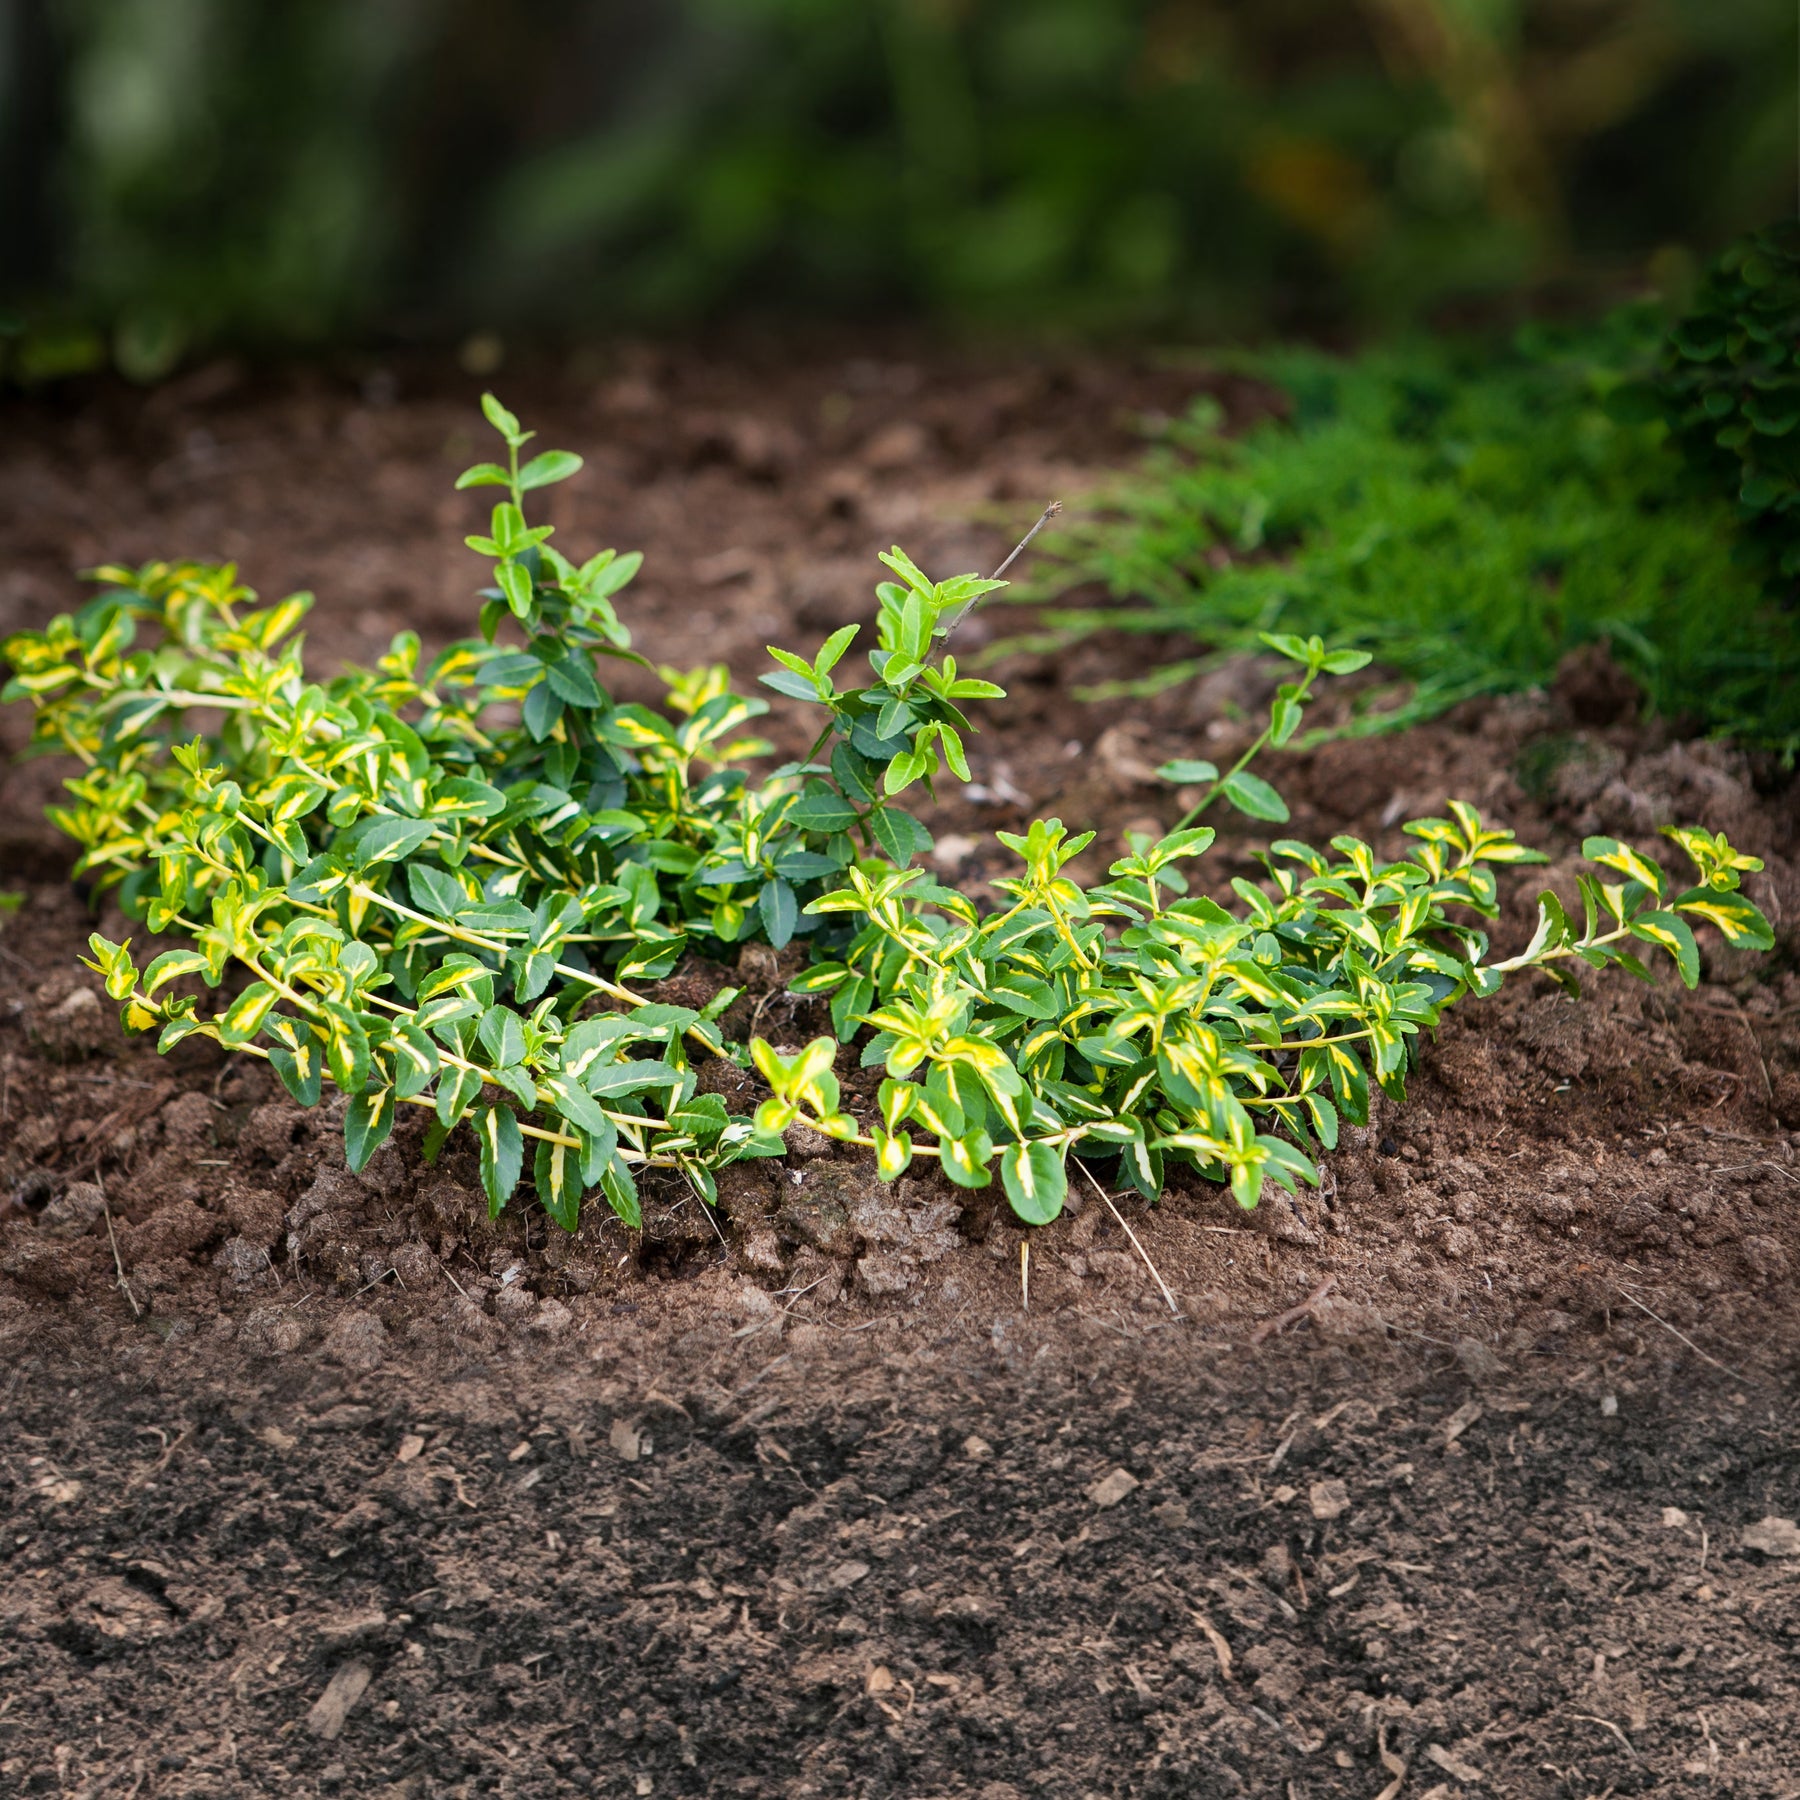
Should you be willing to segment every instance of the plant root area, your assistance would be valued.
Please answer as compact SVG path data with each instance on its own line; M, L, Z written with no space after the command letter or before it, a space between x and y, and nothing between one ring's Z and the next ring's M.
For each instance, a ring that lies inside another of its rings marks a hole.
M42 810L64 769L17 764L0 792L0 885L23 894L0 954L0 1792L75 1796L480 1795L1067 1797L1800 1796L1800 1440L1792 1399L1800 1225L1800 816L1783 774L1636 714L1631 690L1598 653L1571 661L1549 693L1479 701L1399 738L1345 738L1262 764L1313 842L1347 831L1397 852L1400 822L1462 796L1556 858L1510 882L1496 942L1522 945L1541 884L1569 893L1581 836L1701 822L1768 863L1748 884L1780 938L1761 960L1709 949L1696 993L1605 976L1577 1003L1535 977L1452 1013L1394 1104L1325 1157L1323 1188L1246 1213L1190 1178L1149 1207L1096 1162L1063 1220L1027 1235L1001 1205L921 1171L885 1188L865 1161L800 1132L787 1159L728 1171L718 1209L648 1180L641 1233L598 1211L565 1237L524 1196L490 1222L466 1149L424 1167L410 1126L353 1177L332 1111L301 1112L258 1064L127 1040L79 956L88 931L131 928L78 895ZM933 572L992 567L1049 498L1071 499L1133 453L1132 420L1177 410L1206 383L1243 419L1256 392L1152 363L830 351L636 351L499 380L507 404L589 466L548 502L564 546L648 551L621 611L654 662L726 661L747 684L771 641L803 648L872 610L873 552L898 539ZM255 376L219 363L144 396L106 387L9 405L0 451L0 626L12 630L75 604L81 567L158 556L230 557L266 596L314 588L313 663L370 659L407 625L438 644L469 629L478 503L449 484L480 448L474 381L402 362ZM1184 803L1152 773L1166 757L1232 758L1277 675L1249 661L1152 698L1089 705L1077 690L1143 673L1186 647L1119 634L1003 659L972 755L976 784L930 811L937 874L978 893L1007 866L992 833L1049 812L1100 834L1078 873L1097 880L1127 830L1167 828ZM684 1003L739 985L728 1025L792 1048L823 1028L816 1004L783 994L797 958L751 948L730 969L691 959L661 986ZM1255 877L1256 826L1226 818L1205 881ZM997 605L958 634L964 661L1030 621ZM715 1062L705 1083L749 1111L754 1078ZM770 735L793 748L808 725L778 701Z

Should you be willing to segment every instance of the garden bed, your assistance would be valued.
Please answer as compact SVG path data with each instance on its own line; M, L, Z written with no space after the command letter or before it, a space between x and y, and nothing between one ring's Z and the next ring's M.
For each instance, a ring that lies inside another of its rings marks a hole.
M1375 1792L1409 1758L1409 1793L1483 1766L1516 1793L1648 1792L1713 1772L1746 1793L1781 1792L1780 1558L1743 1545L1793 1472L1792 1423L1761 1397L1786 1370L1800 1235L1797 796L1775 772L1632 719L1630 690L1590 657L1545 694L1473 703L1407 736L1331 743L1273 768L1301 836L1396 840L1398 822L1458 795L1567 860L1586 834L1702 822L1769 865L1748 886L1779 932L1759 962L1711 949L1698 991L1598 977L1579 1006L1535 980L1451 1015L1410 1089L1330 1157L1323 1192L1241 1213L1219 1188L1174 1185L1158 1207L1096 1194L1032 1239L1026 1310L1018 1229L1004 1205L923 1175L891 1187L824 1139L726 1173L719 1212L647 1180L641 1234L598 1211L569 1239L524 1200L490 1223L466 1152L424 1169L405 1129L353 1177L335 1123L194 1039L167 1059L124 1037L77 956L92 925L40 810L58 771L24 764L0 792L0 878L25 901L0 932L0 1340L6 1344L14 1602L0 1749L5 1778L153 1793L372 1791L875 1793ZM791 362L642 353L569 376L525 372L503 390L589 467L550 507L565 536L648 552L622 612L653 662L727 661L748 682L767 642L810 644L870 609L876 550L899 537L933 573L992 564L1035 513L1129 451L1129 409L1174 412L1198 378L1150 366L1013 367L933 358ZM473 447L467 393L425 369L248 381L223 364L152 394L12 407L0 599L9 631L71 604L74 567L161 554L234 555L265 596L314 587L311 657L371 659L403 624L440 639L462 628L480 565L454 543L476 505L448 488ZM1265 678L1253 664L1124 708L1082 705L1072 689L1139 673L1155 644L1098 638L1065 659L1014 659L970 753L977 785L930 815L939 877L974 889L1001 868L990 833L1044 813L1100 830L1090 880L1128 827L1169 826L1181 803L1152 773L1164 757L1234 755ZM742 985L728 1025L797 1046L817 1027L766 947L728 971L692 961L663 984L683 1004ZM339 1736L306 1721L334 1669L371 1674ZM1212 879L1256 873L1245 820L1208 860ZM1523 944L1539 884L1523 872L1496 935ZM746 1111L752 1078L721 1062L710 1080ZM1089 1495L1118 1466L1138 1483L1110 1506ZM958 638L959 656L1010 627L979 617Z

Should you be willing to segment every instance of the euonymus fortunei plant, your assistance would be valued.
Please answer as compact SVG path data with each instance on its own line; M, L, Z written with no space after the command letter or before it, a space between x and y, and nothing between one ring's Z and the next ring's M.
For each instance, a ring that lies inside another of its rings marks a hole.
M1172 1162L1224 1183L1249 1207L1265 1184L1318 1180L1308 1149L1367 1117L1370 1079L1397 1098L1419 1037L1463 994L1490 995L1516 970L1620 966L1649 979L1641 957L1660 947L1694 984L1699 922L1737 946L1768 947L1771 929L1738 885L1760 863L1701 830L1670 832L1698 873L1685 889L1632 847L1589 838L1578 922L1547 892L1527 950L1492 962L1481 923L1497 913L1496 866L1545 860L1462 805L1405 827L1417 848L1391 863L1356 839L1270 845L1262 882L1233 881L1237 911L1190 892L1181 868L1214 840L1192 817L1221 797L1256 819L1286 820L1279 794L1246 768L1171 762L1168 779L1210 783L1178 831L1131 839L1103 885L1084 889L1067 868L1093 838L1049 819L999 837L1021 864L988 914L912 865L931 837L896 800L944 773L968 780L963 703L1003 692L959 672L943 641L995 582L969 576L933 583L897 549L886 555L866 685L836 685L858 626L836 631L811 660L779 649L766 685L825 714L809 757L754 778L745 767L770 747L743 732L767 703L731 693L724 667L662 674L663 710L612 700L596 659L634 656L612 604L640 560L603 551L577 567L525 518L525 495L580 469L569 452L519 457L531 435L490 396L483 404L508 457L467 470L458 485L506 489L474 549L494 562L478 635L422 665L418 638L402 632L375 668L309 683L297 635L310 595L262 608L231 567L163 563L98 571L102 591L78 612L8 641L9 697L33 702L36 746L83 762L53 820L82 847L77 873L175 944L140 969L129 945L92 937L92 959L130 1030L157 1030L162 1050L198 1033L268 1061L303 1106L341 1089L347 1161L362 1168L407 1105L431 1109L427 1156L459 1125L473 1129L490 1207L508 1204L531 1149L537 1197L565 1230L593 1190L635 1226L638 1169L675 1168L710 1202L724 1164L779 1153L794 1121L870 1150L887 1180L924 1156L968 1188L999 1178L1016 1213L1039 1224L1062 1210L1070 1154L1118 1160L1122 1178L1154 1198ZM695 1011L644 996L684 951L806 936L812 956L792 991L827 996L835 1033L786 1056L765 1041L728 1045L719 1026L736 990ZM1295 665L1253 750L1292 738L1315 681L1367 659L1274 634L1264 642ZM697 1089L696 1057L750 1061L773 1091L751 1119ZM861 1064L886 1069L871 1116L847 1110L836 1071L842 1047L862 1035Z

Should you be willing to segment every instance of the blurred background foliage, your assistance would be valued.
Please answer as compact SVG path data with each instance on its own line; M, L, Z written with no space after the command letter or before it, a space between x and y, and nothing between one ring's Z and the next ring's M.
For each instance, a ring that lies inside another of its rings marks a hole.
M1482 307L1499 295L1615 291L1661 260L1664 277L1793 202L1795 7L1782 0L492 0L0 0L0 287L17 375L44 377L110 356L128 373L154 379L198 346L682 324L725 313L903 315L1006 330L1230 332L1377 326Z

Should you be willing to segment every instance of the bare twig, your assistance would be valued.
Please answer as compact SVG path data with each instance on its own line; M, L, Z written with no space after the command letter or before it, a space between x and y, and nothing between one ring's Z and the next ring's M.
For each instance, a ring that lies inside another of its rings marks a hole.
M1617 1290L1628 1301L1651 1318L1708 1364L1739 1381L1746 1379L1739 1372L1724 1364L1704 1351L1690 1338L1658 1315L1654 1311L1620 1286Z
M1767 1063L1763 1055L1762 1048L1754 1027L1741 1001L1733 995L1733 1005L1736 1017L1750 1043L1761 1076L1766 1098L1772 1108L1775 1104L1775 1094Z
M1029 1312L1029 1288L1030 1242L1028 1238L1022 1238L1020 1244L1020 1273L1022 1304L1022 1311Z
M1572 1712L1571 1716L1577 1719L1597 1724L1605 1728L1615 1736L1634 1760L1638 1760L1638 1754L1621 1728L1613 1722L1599 1716Z
M1053 500L1047 504L1039 518L994 572L990 579L999 580L1018 557L1029 545L1051 518L1061 513L1061 501Z
M438 1265L457 1292L466 1300L470 1300L468 1293L456 1279L446 1264L440 1260Z
M104 1214L117 1275L117 1286L125 1295L132 1308L135 1317L142 1317L142 1310L127 1282L118 1245L109 1203L106 1197L103 1183L98 1183L102 1194Z
M998 581L1050 520L1062 511L1061 501L1052 500L1030 529L993 573L990 579ZM978 596L944 628L944 641L947 645L950 638L977 608L985 596Z
M1259 1344L1309 1314L1336 1284L1336 1274L1328 1274L1304 1300L1280 1314L1263 1322L1252 1330L1249 1342Z
M1134 1232L1104 1187L1079 1159L1075 1157L1074 1161L1106 1204L1158 1285L1173 1315L1178 1318L1182 1316L1174 1297Z

